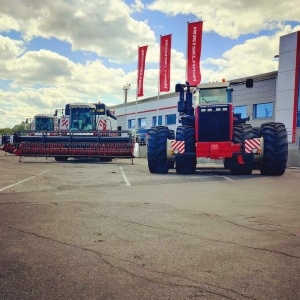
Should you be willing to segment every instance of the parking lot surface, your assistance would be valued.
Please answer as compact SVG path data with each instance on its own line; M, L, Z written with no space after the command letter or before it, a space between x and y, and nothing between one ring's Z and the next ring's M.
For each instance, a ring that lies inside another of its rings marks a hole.
M19 162L17 156L0 154L0 299L123 299L300 299L300 199L299 192L300 168L288 169L283 176L275 177L262 176L255 170L251 176L233 176L219 164L198 164L196 175L177 175L174 169L163 175L149 173L146 159L135 159L132 166L131 160L119 159L108 163L93 159L71 159L66 162L57 162L52 158L26 158Z

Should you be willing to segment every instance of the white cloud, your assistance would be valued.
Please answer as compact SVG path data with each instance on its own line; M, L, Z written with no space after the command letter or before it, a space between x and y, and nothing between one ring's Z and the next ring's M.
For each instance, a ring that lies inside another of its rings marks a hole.
M4 62L16 58L14 57L18 56L25 51L24 47L24 43L21 41L13 40L7 37L4 37L0 35L0 61Z
M162 0L156 0L148 6L148 9L157 11L174 16L180 14L188 15L190 14L195 16L196 20L189 21L204 20L203 30L207 32L214 31L223 37L236 38L243 34L258 33L260 30L269 29L280 26L278 23L289 21L300 21L300 6L298 0L275 1L269 0L250 0L252 1L240 0L235 1L229 0L206 1L202 0L190 0L183 4L181 0L174 0L170 1Z
M121 0L103 0L99 1L93 0L84 1L80 0L64 1L55 1L33 0L29 1L17 0L2 0L0 3L0 31L17 30L23 34L24 38L27 42L36 37L50 38L54 37L60 40L69 42L72 46L72 50L92 51L103 57L108 57L116 61L125 62L129 60L133 61L136 53L136 45L141 44L151 44L155 42L155 37L153 32L148 25L144 22L137 21L130 16L131 12L130 8ZM134 5L134 9L139 10L143 7L141 1L137 0ZM6 23L2 20L10 20Z
M295 31L300 30L300 26L293 28L290 26L286 26L271 36L262 36L245 41L243 44L239 44L222 54L222 58L215 59L213 58L209 58L201 62L203 79L204 82L213 81L219 81L223 78L230 80L248 76L255 75L278 70L278 61L274 59L274 56L279 53L279 37Z

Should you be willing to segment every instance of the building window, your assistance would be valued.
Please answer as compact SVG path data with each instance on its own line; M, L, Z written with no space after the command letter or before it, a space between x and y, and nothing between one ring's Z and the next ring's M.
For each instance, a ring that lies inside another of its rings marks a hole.
M235 106L234 109L234 113L237 114L241 114L241 118L246 118L247 116L247 107L246 105L244 106Z
M152 126L155 126L162 125L162 116L158 116L158 125L157 122L157 116L153 116L152 119Z
M146 118L139 118L138 121L138 127L146 127Z
M256 104L254 104L253 109L253 118L257 119L258 118L272 118L273 114L273 104L271 101L270 103Z
M166 115L165 117L165 121L166 125L172 125L176 124L176 114L171 114L173 115Z
M128 120L128 128L130 129L135 128L135 119L132 119Z

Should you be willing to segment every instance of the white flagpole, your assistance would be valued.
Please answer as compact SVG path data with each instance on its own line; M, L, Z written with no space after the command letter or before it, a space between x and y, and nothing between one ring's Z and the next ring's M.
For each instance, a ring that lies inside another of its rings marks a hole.
M139 81L139 58L140 60L139 53L139 45L138 47L138 53L137 68L137 81L136 96L136 103L135 118L135 140L136 142L136 138L137 124L137 107L138 93L139 83L138 85Z
M157 111L156 122L156 126L158 126L159 109L159 104L160 88L160 78L161 74L160 72L161 56L161 34L160 37L160 43L159 58L159 65L158 80L158 88L157 103Z

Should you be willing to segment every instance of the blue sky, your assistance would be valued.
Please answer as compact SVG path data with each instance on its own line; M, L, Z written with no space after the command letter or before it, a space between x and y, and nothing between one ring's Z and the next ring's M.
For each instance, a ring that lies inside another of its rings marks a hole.
M0 128L13 126L39 113L53 114L55 109L64 107L68 103L83 101L88 102L100 101L110 105L124 103L124 94L122 88L126 83L130 83L132 87L128 95L128 101L136 101L136 86L137 50L138 46L148 45L144 85L145 98L157 95L158 77L159 45L160 35L172 34L171 87L185 80L185 68L187 29L187 22L203 20L203 36L201 60L202 82L219 81L223 78L234 79L278 70L278 61L274 57L278 52L280 36L300 30L300 7L297 0L288 0L281 3L268 0L239 0L235 1L225 0L212 2L200 0L145 0L64 0L45 1L41 0L1 0L0 8Z

